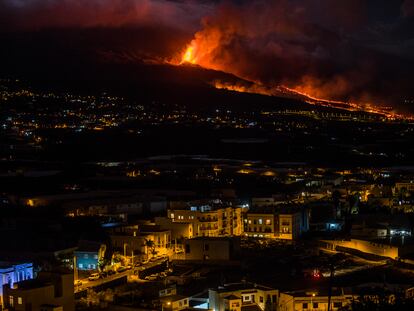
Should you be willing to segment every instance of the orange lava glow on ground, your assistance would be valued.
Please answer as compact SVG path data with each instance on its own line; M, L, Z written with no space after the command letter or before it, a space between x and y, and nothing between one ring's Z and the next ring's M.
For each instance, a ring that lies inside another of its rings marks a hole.
M398 114L391 112L392 108L377 106L371 103L358 103L327 99L318 97L312 94L320 94L320 90L309 90L309 86L304 92L304 87L300 86L294 87L288 87L283 85L275 86L269 86L253 81L247 80L241 76L241 78L251 83L249 85L239 84L233 84L228 82L214 81L211 83L215 88L238 92L258 94L270 96L280 96L301 99L309 104L332 108L348 110L349 111L362 111L380 115L389 120L402 119L414 120L414 117ZM214 64L209 58L210 52L213 47L207 44L213 40L201 40L199 32L196 36L181 54L180 60L174 64L179 65L183 65L187 64L198 65L204 68L229 72Z

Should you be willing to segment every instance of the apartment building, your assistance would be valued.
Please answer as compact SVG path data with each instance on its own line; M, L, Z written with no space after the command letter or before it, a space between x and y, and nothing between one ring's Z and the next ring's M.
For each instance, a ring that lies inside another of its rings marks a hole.
M33 263L20 263L0 262L0 311L4 305L3 300L3 285L8 285L13 288L14 283L34 278L33 277Z
M302 233L308 230L307 221L305 218L307 217L307 213L299 208L288 208L266 207L264 208L254 208L245 214L244 219L244 235L249 237L260 238L269 238L287 240L295 240L299 238Z
M261 212L263 213L255 212L248 212L245 217L244 223L245 221L244 231L245 235L250 237L267 238L275 238L278 236L279 228L279 217L272 212Z
M303 291L285 292L280 294L279 303L279 311L311 311L328 310L328 303L329 299L327 290L325 291L315 291L311 290L309 291ZM352 295L345 295L342 289L332 289L331 303L330 310L335 311L341 309L348 304L352 298Z
M215 289L209 289L209 310L228 310L239 311L247 309L256 310L277 310L278 304L278 297L279 293L278 290L266 286L246 282L236 283L226 284Z
M12 289L9 284L4 286L4 299L7 309L19 311L32 310L54 310L71 311L75 310L74 293L74 278L73 274L66 274L50 272L41 272L37 278L23 281L14 284Z
M168 211L168 218L177 223L188 223L192 224L193 232L193 237L202 236L240 236L243 230L242 223L242 207L233 206L223 207L217 207L209 205L204 205L202 206L190 206L170 208Z

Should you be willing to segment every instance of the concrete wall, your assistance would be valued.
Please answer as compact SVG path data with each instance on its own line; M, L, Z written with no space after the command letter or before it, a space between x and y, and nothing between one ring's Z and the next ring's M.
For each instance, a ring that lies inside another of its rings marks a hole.
M322 241L334 248L337 246L353 249L366 253L375 255L383 257L388 257L394 259L399 258L399 247L387 245L376 242L361 240L356 239L352 239L348 241L346 240L340 241L332 240L328 240Z
M231 241L222 239L217 240L211 239L190 239L185 241L185 260L230 260L231 254L231 247L230 245Z

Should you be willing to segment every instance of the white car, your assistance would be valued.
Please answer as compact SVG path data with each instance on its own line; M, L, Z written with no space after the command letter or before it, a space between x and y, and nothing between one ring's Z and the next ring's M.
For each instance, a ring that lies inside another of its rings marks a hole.
M145 277L145 280L152 281L158 280L156 279L158 278L157 275L152 275Z
M99 273L95 273L91 274L88 278L89 282L90 281L98 280L100 277Z

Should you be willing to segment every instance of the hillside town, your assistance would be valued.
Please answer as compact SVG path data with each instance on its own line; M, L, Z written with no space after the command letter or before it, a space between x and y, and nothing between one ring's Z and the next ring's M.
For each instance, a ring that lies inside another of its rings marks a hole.
M308 167L299 163L286 163L272 166L263 163L201 158L181 158L144 159L135 163L102 163L90 164L96 174L87 187L81 184L68 184L58 193L2 195L2 209L8 212L1 218L2 243L1 254L2 307L25 311L27 305L45 310L58 310L54 306L116 310L126 310L135 308L173 310L203 309L210 310L310 310L338 310L362 298L375 288L381 288L389 301L400 295L409 299L414 293L414 245L412 241L413 215L414 172L408 167L381 169L335 169ZM142 182L159 186L146 188L130 187ZM124 188L108 188L115 180L124 183ZM178 176L189 182L181 185L171 182ZM45 177L32 177L34 181L45 181ZM92 189L92 184L101 184L101 189Z

